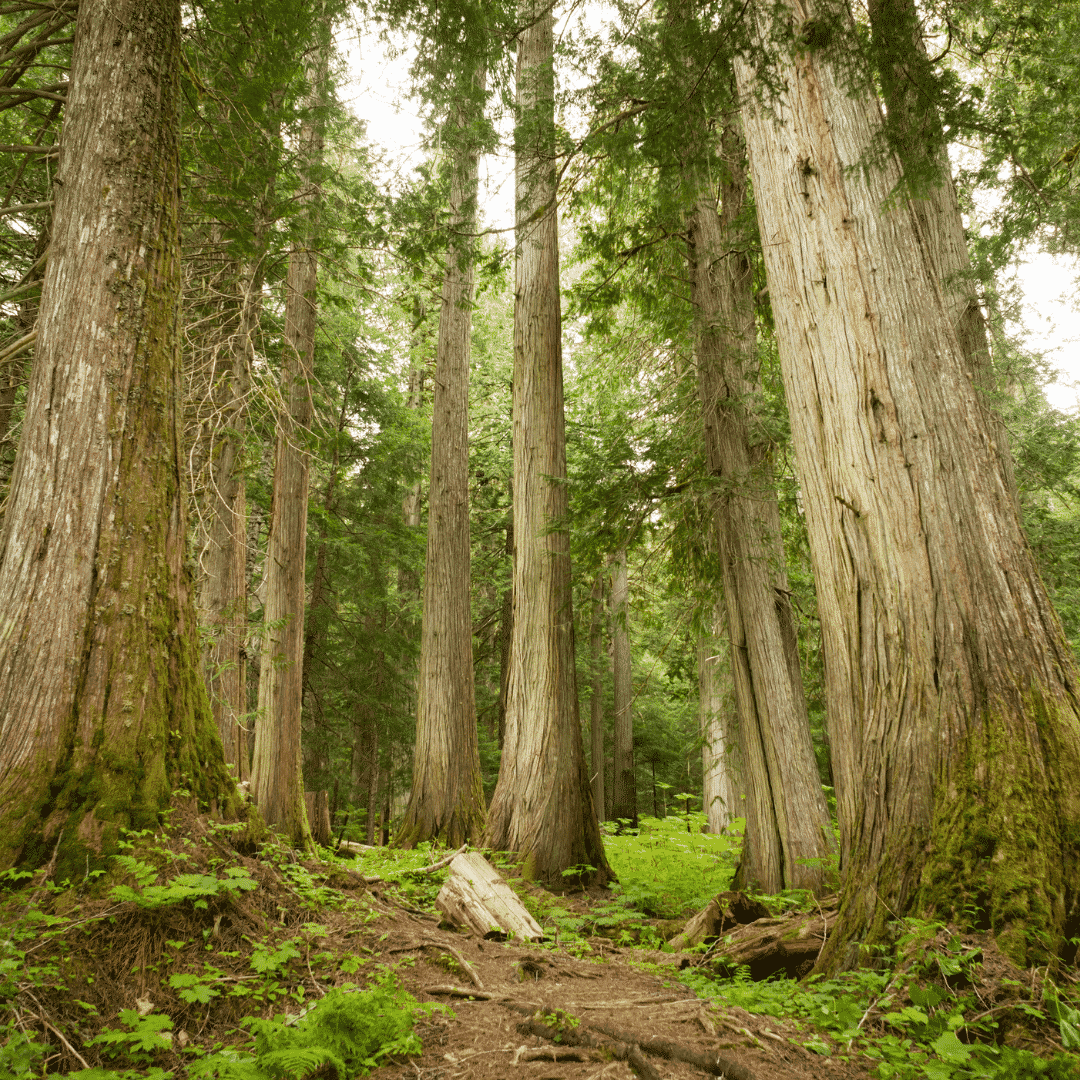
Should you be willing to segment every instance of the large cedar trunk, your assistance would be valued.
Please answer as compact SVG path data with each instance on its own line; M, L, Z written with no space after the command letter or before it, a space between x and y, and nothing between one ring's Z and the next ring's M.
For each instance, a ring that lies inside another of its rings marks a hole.
M282 399L286 406L278 415L271 522L267 545L266 572L265 634L259 679L259 712L256 728L251 780L252 794L266 823L303 847L312 844L306 816L301 757L306 536L309 487L309 455L306 444L313 416L310 381L313 365L316 318L318 186L309 170L301 196L307 236L290 251L286 283L285 312L285 343L281 372ZM312 73L311 100L313 116L304 122L300 135L299 156L310 171L321 160L323 140L319 114L328 62L326 42L320 42Z
M484 841L492 849L516 852L523 860L523 873L555 889L579 883L602 883L611 878L592 801L578 715L572 609L561 353L561 332L555 179L553 15L539 0L526 0L520 12L525 29L518 38L516 158L517 246L514 333L514 619L503 756ZM564 870L583 868L566 879Z
M613 696L613 780L612 817L623 827L624 822L636 829L638 825L637 788L633 751L632 676L628 621L629 613L629 591L625 549L612 562L610 602L611 610Z
M784 89L766 103L757 96L764 79L745 62L736 62L761 230L808 526L825 648L828 718L842 836L843 903L841 917L820 959L823 971L850 965L882 941L887 920L909 912L989 926L1016 961L1044 963L1076 929L1080 897L1080 730L1074 660L1039 578L941 290L918 215L906 199L887 200L900 178L897 161L874 156L883 119L871 90L853 94L848 73L804 43L796 51L771 44L773 85ZM759 10L756 36L767 43L774 29ZM791 8L797 34L811 13L799 3Z
M416 733L410 801L395 842L407 848L432 839L453 847L479 839L486 821L478 745L472 641L470 558L468 412L470 342L474 288L474 260L471 242L453 239L447 248L434 382L427 555L425 569ZM452 233L467 235L475 229L478 157L474 136L475 118L466 102L459 102L456 115L457 137L451 176L450 217ZM473 92L484 89L485 79L479 75Z
M177 314L180 291L178 139L180 0L84 0L79 11L56 197L53 239L43 292L35 361L0 553L0 866L44 864L56 848L56 879L85 875L88 858L107 853L120 828L154 828L175 787L186 786L205 802L236 790L227 772L200 671L197 628L185 558L185 514L178 429L179 349Z
M898 148L912 197L911 204L927 243L927 252L938 277L947 314L955 330L973 384L981 390L984 409L1005 483L1015 493L1015 474L1007 430L994 406L994 395L998 388L989 346L988 335L970 259L958 197L953 180L941 118L935 105L932 64L927 54L918 13L913 0L870 0L868 7L871 25L873 49L887 110L887 130L892 144Z
M697 646L697 666L699 690L699 729L702 742L703 786L703 805L710 833L722 833L733 819L743 813L741 794L742 779L737 756L738 724L735 709L730 643L726 628L726 605L721 597L708 613L708 626L699 632Z
M742 139L730 124L724 132L720 213L709 185L703 185L689 223L691 296L695 307L696 347L707 465L718 484L714 517L724 587L746 798L746 839L735 887L752 886L772 894L786 888L807 888L819 893L831 886L832 831L812 744L780 533L780 517L768 444L754 435L753 399L759 387L750 262L736 226L744 205L746 180Z

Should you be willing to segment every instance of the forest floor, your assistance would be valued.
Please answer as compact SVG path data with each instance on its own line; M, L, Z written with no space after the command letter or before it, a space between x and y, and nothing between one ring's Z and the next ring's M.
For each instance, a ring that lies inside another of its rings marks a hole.
M671 819L639 837L610 838L609 854L623 881L621 896L602 890L559 897L517 881L515 889L551 938L538 944L486 940L442 926L433 901L445 874L426 872L438 854L374 849L353 860L301 860L279 843L250 844L231 827L180 809L165 832L133 836L111 872L76 883L55 884L45 870L25 880L10 872L0 880L0 1033L0 1080L62 1075L87 1080L344 1080L359 1075L427 1080L617 1080L727 1076L731 1080L826 1080L872 1076L884 1080L1011 1080L1080 1078L1072 1048L1080 1048L1080 1011L1074 969L1049 982L1044 971L1019 972L997 953L991 940L936 925L909 927L893 964L831 980L751 979L748 968L716 963L716 946L673 954L662 943L684 919L659 918L681 904L683 918L693 912L686 874L707 891L731 874L715 847ZM778 910L761 922L773 933L810 916L789 898L768 898ZM649 889L631 879L644 868ZM698 872L695 851L712 867Z

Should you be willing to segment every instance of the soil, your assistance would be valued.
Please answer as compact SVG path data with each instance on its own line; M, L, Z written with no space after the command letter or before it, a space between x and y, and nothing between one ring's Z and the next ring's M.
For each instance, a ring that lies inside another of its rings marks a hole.
M813 1080L867 1077L875 1062L845 1062L824 1057L802 1047L811 1035L789 1022L750 1014L740 1009L719 1009L704 1001L678 981L680 956L642 948L621 948L600 937L589 939L593 954L585 960L552 945L532 947L481 940L474 935L441 928L436 917L405 911L379 900L380 917L371 927L371 940L387 959L415 958L415 966L398 969L404 986L419 1000L445 1002L452 1012L421 1023L417 1030L425 1047L422 1057L374 1070L371 1077L431 1080L497 1080L512 1077L551 1080L630 1080L637 1075L632 1067L603 1048L576 1051L584 1060L527 1060L531 1052L549 1052L557 1059L567 1049L563 1043L525 1031L530 1014L563 1012L579 1019L576 1030L587 1029L603 1043L636 1043L663 1080L688 1080L710 1075L727 1075L733 1080ZM671 1043L719 1065L716 1072L681 1061L672 1061L651 1052L658 1043ZM458 960L465 959L493 1000L482 1000ZM453 986L462 996L447 992Z

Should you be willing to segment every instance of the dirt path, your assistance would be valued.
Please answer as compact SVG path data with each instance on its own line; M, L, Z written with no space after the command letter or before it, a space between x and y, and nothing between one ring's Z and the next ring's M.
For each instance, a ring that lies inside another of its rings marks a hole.
M515 1076L532 1080L629 1080L636 1076L681 1080L709 1076L727 1076L731 1080L812 1080L868 1077L873 1062L845 1062L820 1056L801 1045L811 1037L791 1023L716 1006L702 1000L678 981L678 957L645 949L616 948L603 938L591 939L592 954L583 960L562 949L493 942L440 929L435 918L380 904L382 912L364 943L386 962L397 962L397 976L416 999L447 1004L450 1013L434 1016L418 1025L425 1052L408 1063L384 1066L371 1074L374 1078L407 1077L422 1080L496 1080ZM643 1059L622 1060L628 1044L640 1048ZM595 1043L592 1047L566 1045L582 1041ZM537 1012L544 1015L529 1028L531 1019ZM696 1061L672 1060L673 1054Z

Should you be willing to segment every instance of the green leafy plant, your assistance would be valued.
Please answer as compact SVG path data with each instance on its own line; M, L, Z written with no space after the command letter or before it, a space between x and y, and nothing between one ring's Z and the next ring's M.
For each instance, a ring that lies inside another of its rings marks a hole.
M106 1055L113 1058L124 1057L135 1063L150 1061L153 1053L160 1050L169 1050L172 1046L172 1035L167 1033L173 1026L172 1021L168 1016L153 1013L143 1017L136 1010L127 1009L120 1011L119 1018L128 1030L106 1028L89 1042L103 1046Z
M422 1047L413 1030L416 1013L433 1008L419 1005L410 995L394 987L388 977L379 987L358 993L341 988L332 990L299 1018L279 1016L268 1019L248 1017L242 1023L252 1032L252 1049L244 1051L229 1050L206 1056L188 1067L189 1080L301 1080L324 1067L343 1077L374 1068L391 1055L419 1053Z
M154 867L128 856L115 856L136 879L138 886L117 885L110 892L110 898L117 901L130 901L145 909L155 909L188 902L192 903L195 908L204 909L208 907L208 899L222 895L235 896L240 893L257 889L258 885L245 869L234 867L227 869L225 878L202 874L180 874L163 886L148 884L158 875Z

